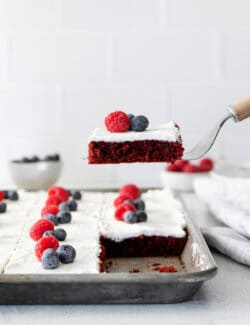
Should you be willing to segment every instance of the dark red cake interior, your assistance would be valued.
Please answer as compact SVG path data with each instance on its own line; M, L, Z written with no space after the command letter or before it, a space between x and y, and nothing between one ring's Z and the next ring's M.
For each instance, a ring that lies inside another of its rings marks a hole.
M89 143L88 157L90 165L91 164L123 163L142 162L173 162L177 160L181 159L184 149L181 142L173 142L153 140L144 140L146 141L120 142L102 142L104 141L97 142L93 141Z
M180 256L185 246L187 240L187 236L180 238L173 237L151 236L142 236L130 238L118 242L101 236L101 248L100 261L101 272L103 272L105 267L105 259L109 258L122 257L148 257L165 256L163 257L172 256Z

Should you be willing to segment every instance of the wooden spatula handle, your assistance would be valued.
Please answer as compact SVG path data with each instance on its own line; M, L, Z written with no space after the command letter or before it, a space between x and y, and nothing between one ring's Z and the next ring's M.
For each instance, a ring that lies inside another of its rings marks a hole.
M248 96L233 104L232 107L237 116L238 120L241 121L249 117L250 117L250 96Z

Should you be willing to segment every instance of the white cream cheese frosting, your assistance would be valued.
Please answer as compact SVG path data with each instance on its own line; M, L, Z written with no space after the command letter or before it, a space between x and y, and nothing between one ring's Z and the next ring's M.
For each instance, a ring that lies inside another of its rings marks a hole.
M47 194L45 192L29 193L20 193L20 201L4 216L5 220L0 226L1 241L0 250L0 255L4 256L3 262L1 258L2 270L5 274L73 274L99 273L100 236L103 235L116 241L141 235L151 236L156 235L163 236L184 237L186 234L184 230L186 225L185 216L180 202L174 198L173 194L166 189L162 190L152 190L141 195L146 204L146 211L148 215L148 221L136 224L128 224L124 222L118 221L114 218L114 213L113 200L119 193L82 192L82 200L78 201L78 210L72 213L72 220L70 224L65 224L58 226L66 230L67 234L66 240L59 244L70 244L76 248L77 254L74 263L70 264L60 264L58 268L53 270L45 270L37 259L34 252L35 243L29 236L29 230L33 223L40 218L40 212L45 202Z
M146 222L131 224L116 220L114 216L113 200L118 195L114 193L113 197L109 197L106 201L103 210L100 221L100 231L103 236L116 241L121 241L125 239L142 235L148 236L179 237L185 237L186 235L184 229L186 225L185 216L181 203L175 199L172 193L168 190L152 190L148 191L142 195L142 200L144 200L146 205L146 212L148 216L148 220Z
M92 141L100 142L98 141L111 142L124 142L128 141L130 142L134 141L157 140L159 141L180 142L180 133L179 129L173 121L168 122L170 123L163 124L156 127L149 128L142 132L129 131L127 132L112 133L105 129L97 128L94 130L92 135L87 139L91 142Z

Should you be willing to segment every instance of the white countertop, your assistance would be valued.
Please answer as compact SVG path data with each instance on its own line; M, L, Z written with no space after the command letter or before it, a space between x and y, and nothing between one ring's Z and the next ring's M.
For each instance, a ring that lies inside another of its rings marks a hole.
M0 306L0 324L8 324L12 325L19 324L31 325L42 324L61 324L84 325L99 324L106 325L115 324L123 325L134 324L138 325L155 324L228 324L250 324L250 268L237 263L222 255L213 251L213 255L218 266L219 271L216 277L204 284L192 300L183 303L167 305L96 305L88 306L84 305L68 306ZM194 213L197 224L203 224L205 218L209 218L208 213L199 214ZM196 211L195 205L192 201L192 195L188 194L186 198Z

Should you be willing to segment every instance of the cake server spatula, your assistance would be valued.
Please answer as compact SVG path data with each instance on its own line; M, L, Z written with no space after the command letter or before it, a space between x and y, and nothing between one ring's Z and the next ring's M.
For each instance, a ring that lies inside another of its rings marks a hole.
M205 136L190 150L184 153L182 159L187 160L191 160L198 159L205 155L209 151L213 145L222 127L228 120L232 120L235 122L239 122L249 117L250 117L250 95L232 105L228 105L226 114L219 120L211 131Z

